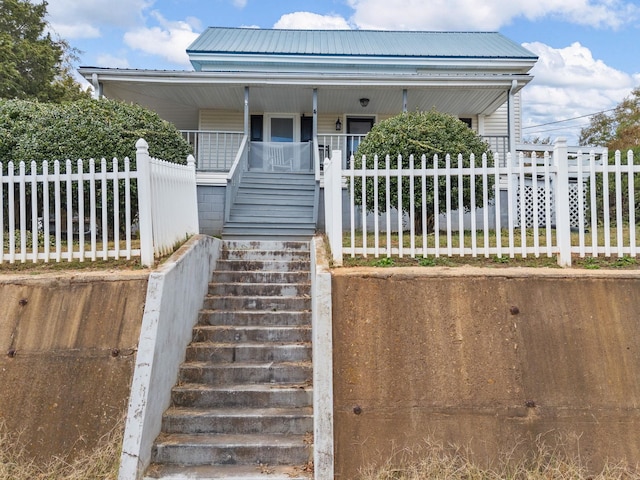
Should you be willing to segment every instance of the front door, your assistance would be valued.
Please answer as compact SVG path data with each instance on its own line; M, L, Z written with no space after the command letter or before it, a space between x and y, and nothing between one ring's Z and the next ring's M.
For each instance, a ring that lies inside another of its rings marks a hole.
M356 151L359 144L366 135L373 127L375 121L375 117L347 117L347 165L351 157Z

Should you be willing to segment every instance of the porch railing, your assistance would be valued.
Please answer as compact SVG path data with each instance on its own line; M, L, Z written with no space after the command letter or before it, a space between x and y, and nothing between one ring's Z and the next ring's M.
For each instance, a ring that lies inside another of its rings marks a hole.
M155 257L169 253L176 243L199 231L198 222L194 158L190 156L187 165L178 165L149 157L147 143L141 139L137 143L135 168L128 159L108 161L100 160L31 163L29 172L23 161L16 167L12 162L0 167L0 231L2 235L0 246L0 263L99 260L141 258L142 265L151 266Z
M193 149L193 154L196 160L196 168L198 171L211 172L229 172L230 169L237 154L244 135L242 132L226 131L211 131L189 130L182 130L181 132L184 138L189 142Z
M334 153L325 170L325 210L330 213L326 220L327 234L336 263L342 263L342 255L434 257L443 256L495 256L499 257L556 256L559 265L570 266L572 256L636 256L639 250L636 232L636 184L640 179L640 165L636 165L631 150L623 160L621 152L616 152L614 164L602 158L604 151L578 152L572 161L565 141L558 141L551 152L545 150L540 157L534 152L529 155L520 152L513 159L509 154L503 167L499 155L492 166L485 156L481 159L446 158L444 165L436 159L412 158L402 168L389 168L389 159L373 168L355 167L353 158L349 169L333 168L341 163L341 152ZM426 184L436 185L445 196L432 195L430 201ZM342 221L342 198L348 202L349 218ZM422 232L416 233L416 218L422 218ZM342 223L350 225L348 235L343 239ZM344 180L348 186L345 198L341 187ZM497 188L503 178L504 190Z
M237 194L243 175L249 168L249 149L250 143L247 136L244 136L240 144L240 146L233 163L227 175L227 186L225 190L225 212L224 221L228 222L230 218L231 207L236 200Z

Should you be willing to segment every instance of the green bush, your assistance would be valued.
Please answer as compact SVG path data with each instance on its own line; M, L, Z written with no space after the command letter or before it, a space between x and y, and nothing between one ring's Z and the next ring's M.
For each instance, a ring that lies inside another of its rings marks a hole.
M458 166L458 154L462 154L464 167L470 167L470 155L474 153L476 167L481 166L483 152L487 154L488 167L493 164L493 158L489 150L489 145L485 142L463 122L451 115L432 110L427 112L416 112L404 113L381 122L374 126L360 144L355 155L355 167L360 168L362 164L362 156L366 155L367 168L374 168L374 156L378 155L378 168L385 168L386 164L385 156L390 155L390 168L398 168L398 156L402 155L402 168L409 168L410 155L414 155L416 169L420 168L422 155L426 156L426 168L433 168L434 156L438 155L438 166L444 168L446 155L450 154L452 167ZM416 231L421 231L422 201L428 206L433 206L435 189L433 183L433 179L427 178L426 192L427 198L422 198L421 178L416 178L414 194ZM440 213L445 211L446 201L445 178L440 176L437 187ZM410 190L409 181L402 181L402 208L405 213L410 213ZM372 212L374 204L374 181L370 178L367 182L367 193L366 208ZM468 210L470 206L470 183L468 175L464 180L464 196L463 209ZM450 194L453 209L458 207L458 182L452 180ZM391 178L391 206L398 205L397 178ZM386 208L386 194L384 188L379 188L378 197L379 212L384 212ZM482 179L479 175L476 181L476 198L482 199ZM432 211L427 213L427 229L432 230L434 217ZM489 197L493 196L492 180L489 178ZM356 179L356 187L361 187Z
M10 161L19 162L64 160L116 158L121 161L128 156L135 166L135 142L142 137L148 142L151 156L178 163L185 163L191 148L172 124L163 120L155 113L142 107L112 100L83 100L58 104L16 100L0 100L0 161L4 166Z

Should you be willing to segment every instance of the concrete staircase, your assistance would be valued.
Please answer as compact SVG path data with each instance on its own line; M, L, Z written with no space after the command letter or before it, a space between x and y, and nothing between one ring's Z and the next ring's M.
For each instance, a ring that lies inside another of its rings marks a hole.
M204 304L176 384L172 392L172 405L164 414L162 432L155 442L151 465L144 479L178 479L291 480L312 478L313 441L310 274L309 242L282 242L226 241Z
M229 220L225 222L222 233L223 239L279 239L284 238L300 240L308 240L315 232L314 206L316 199L316 185L314 173L298 172L293 173L250 171L244 174L235 201L231 207Z

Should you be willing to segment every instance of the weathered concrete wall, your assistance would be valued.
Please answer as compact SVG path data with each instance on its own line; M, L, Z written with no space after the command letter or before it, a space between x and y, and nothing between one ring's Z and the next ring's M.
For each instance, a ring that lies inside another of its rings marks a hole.
M524 451L539 434L547 434L547 441L554 442L554 432L580 435L580 454L596 469L604 459L627 459L635 464L640 456L640 272L582 272L557 270L441 268L419 269L337 269L332 272L336 478L352 479L358 468L388 459L392 448L418 444L428 437L469 447L484 460L519 443Z
M33 275L0 275L0 419L11 433L21 432L20 441L25 442L29 452L38 458L46 459L53 455L65 455L92 448L100 438L124 418L134 366L134 361L145 301L148 271L94 273L80 272Z

